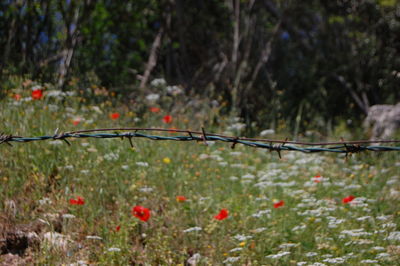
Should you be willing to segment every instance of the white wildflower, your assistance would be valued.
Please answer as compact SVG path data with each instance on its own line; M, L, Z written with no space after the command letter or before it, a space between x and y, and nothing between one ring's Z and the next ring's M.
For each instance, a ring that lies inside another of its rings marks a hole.
M201 258L201 255L198 253L196 253L192 255L187 261L188 264L191 265L197 265L199 262Z
M65 143L63 141L59 140L55 140L48 143L51 145L55 145L55 146L59 145L63 145Z
M183 230L184 233L193 232L193 231L198 232L196 231L200 231L203 229L200 227L193 227Z
M213 155L210 155L207 157L215 160L218 161L223 161L223 158L220 156L216 154L211 154Z
M357 184L349 184L351 185L347 185L346 188L347 189L360 189L361 187L361 185Z
M340 233L339 238L344 238L346 235L351 237L368 236L372 235L372 233L366 232L365 232L363 228L359 228L361 229L344 230Z
M201 202L203 202L210 199L210 197L200 197L199 200Z
M374 258L379 259L385 259L391 256L389 255L391 254L387 253L383 252L383 253L376 254L378 255Z
M178 95L184 92L183 91L179 86L175 86L175 85L173 86L168 86L166 87L166 91L174 96Z
M118 154L114 153L109 153L104 155L104 159L108 161L114 161L118 160L119 156Z
M200 154L199 157L200 160L204 160L209 158L210 156L207 154Z
M97 240L102 240L102 238L98 236L92 235L88 235L90 236L86 236L86 239Z
M59 233L55 232L48 232L43 235L44 242L43 243L47 244L53 247L58 248L62 250L66 250L68 245L69 240L70 241L68 237Z
M103 113L100 108L101 107L95 106L90 106L90 109L94 111L99 114L103 114Z
M153 103L157 101L160 97L160 95L158 94L153 93L151 94L150 94L146 96L146 100L150 102L151 103Z
M284 249L294 247L296 247L300 244L296 243L298 244L294 243L284 243L280 245L279 246L280 249Z
M166 79L160 78L155 78L157 79L153 79L150 83L151 86L156 87L165 86L167 84L165 80Z
M378 246L374 246L376 247L372 247L371 250L376 251L383 251L386 249L384 247Z
M239 255L238 257L228 257L222 262L225 263L231 263L236 262L240 259Z
M234 238L234 239L241 242L245 241L254 237L250 236L248 236L239 234L232 237Z
M42 198L44 199L39 200L39 204L42 205L48 204L52 204L52 200L51 202L50 198L46 197Z
M267 209L265 210L261 210L251 216L253 217L260 218L262 216L267 216L269 219L271 212L271 210Z
M139 166L143 167L147 167L150 165L146 162L136 162L136 165Z
M119 252L122 250L120 248L112 247L107 250L110 252Z
M365 260L361 260L360 263L365 264L376 264L379 262L376 260L367 259Z
M357 222L358 221L372 220L373 218L370 216L364 216L356 218Z
M275 130L273 129L266 129L260 132L260 136L263 137L268 135L272 135L275 134Z
M67 113L76 113L76 109L70 107L66 107L65 110Z
M153 191L154 189L155 188L147 187L143 187L138 190L141 192L148 193Z
M276 259L282 258L280 257L286 256L290 254L291 254L291 252L285 251L281 252L280 252L276 254L272 254L265 257L267 258Z
M398 225L394 223L386 223L381 225L383 229L384 228L394 228Z
M231 164L230 166L233 168L246 168L246 165L237 163L238 164Z
M355 255L352 251L351 253L349 253L342 257L345 259L345 260L355 258L359 255Z
M335 258L328 258L323 260L323 262L329 263L332 264L343 264L345 261L346 260L341 257L337 257Z
M55 112L59 110L59 106L58 105L50 104L49 103L48 107L51 112Z
M246 124L242 123L235 123L227 127L227 130L230 131L242 131L246 126Z
M242 152L236 151L234 152L233 152L228 153L232 156L242 156Z
M305 224L301 224L301 225L294 226L292 229L292 231L297 232L295 231L300 231L306 229L306 225Z
M72 214L70 214L66 213L68 214L64 214L63 213L62 218L67 219L72 219L76 218L76 216Z
M90 263L84 260L79 260L75 263L69 264L69 266L88 266L89 264Z
M260 197L258 197L254 200L259 201L269 201L270 199L268 197L264 196Z
M255 233L260 233L268 229L265 227L259 227L261 228L257 228L252 231Z
M229 252L234 253L232 252L237 252L243 250L243 248L239 247L238 248L234 248L229 251Z
M243 179L248 179L252 180L256 177L255 176L249 173L246 174L241 177Z
M391 232L388 237L385 238L385 240L398 241L400 241L400 231L393 231L395 232Z
M390 215L380 215L382 216L377 216L376 219L380 221L386 221L392 218L394 216Z

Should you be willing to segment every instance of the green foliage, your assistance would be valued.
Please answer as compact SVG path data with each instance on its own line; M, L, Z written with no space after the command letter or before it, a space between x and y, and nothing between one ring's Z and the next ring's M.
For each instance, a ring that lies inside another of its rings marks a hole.
M391 0L367 1L260 1L185 1L181 0L169 1L122 0L114 1L14 1L0 2L0 64L1 82L6 83L10 75L28 75L41 82L52 82L65 89L71 79L78 84L80 90L92 85L103 86L112 91L128 92L131 98L139 93L138 86L148 66L148 58L155 55L155 65L149 77L163 77L172 85L181 85L189 96L209 97L225 106L225 112L240 115L249 126L253 121L266 127L275 126L283 119L292 132L303 132L313 126L326 133L327 123L349 118L359 122L370 105L382 103L395 104L400 98L398 87L400 62L398 37L400 33L398 17L399 1ZM158 32L162 32L160 48L151 51ZM99 84L90 84L87 75L98 77ZM300 121L296 120L301 108L302 114Z

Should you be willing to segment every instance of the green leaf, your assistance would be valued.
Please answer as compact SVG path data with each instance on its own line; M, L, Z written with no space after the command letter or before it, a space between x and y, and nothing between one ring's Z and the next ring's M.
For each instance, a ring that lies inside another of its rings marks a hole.
M379 0L378 3L380 6L385 7L394 7L396 5L397 1L398 0Z
M328 19L328 23L331 24L337 23L342 24L344 23L344 17L340 16L330 16Z

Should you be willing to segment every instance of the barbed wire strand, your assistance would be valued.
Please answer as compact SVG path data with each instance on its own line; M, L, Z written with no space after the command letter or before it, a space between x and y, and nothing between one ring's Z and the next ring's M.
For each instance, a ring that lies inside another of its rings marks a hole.
M256 148L261 148L277 152L281 159L281 151L296 151L306 153L324 152L343 153L346 155L367 151L381 152L386 151L400 151L400 146L391 146L367 145L365 144L386 143L400 143L400 140L367 140L347 141L343 140L335 142L307 142L283 140L262 139L220 135L222 134L206 133L203 127L201 131L196 131L176 129L150 128L103 128L101 129L93 129L65 132L58 133L58 128L53 135L49 135L33 137L23 137L0 133L0 144L5 143L12 146L11 142L25 143L34 141L55 140L61 140L70 145L72 144L66 139L73 138L127 138L131 147L134 146L131 138L144 138L157 141L197 141L202 142L207 145L207 141L219 141L232 143L231 148L234 149L237 144L240 144ZM187 133L187 136L172 136L154 135L139 133L139 131L152 132ZM317 146L328 146L330 145L336 145L328 147L314 147ZM313 146L311 147L300 147L302 146ZM108 132L113 131L113 133Z

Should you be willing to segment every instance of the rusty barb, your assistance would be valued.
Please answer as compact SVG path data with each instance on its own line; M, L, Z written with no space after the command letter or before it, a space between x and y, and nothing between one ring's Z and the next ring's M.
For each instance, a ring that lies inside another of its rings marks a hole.
M206 146L208 141L218 141L232 143L231 148L234 149L237 144L258 148L266 149L272 152L277 152L280 159L281 157L281 151L297 151L306 153L323 152L328 152L341 153L347 156L356 153L367 151L400 151L400 146L381 146L376 144L388 143L395 144L400 143L400 140L368 140L346 141L341 137L341 141L333 142L307 142L284 140L262 139L232 136L227 136L219 134L207 133L204 128L198 131L175 129L151 128L108 128L61 132L57 128L53 135L34 137L27 137L15 136L3 133L0 133L0 144L5 143L11 146L11 142L15 142L24 143L33 141L54 140L63 140L66 144L71 145L68 139L77 138L118 138L122 139L127 138L131 147L134 147L132 138L144 138L152 140L189 141L203 142ZM152 132L165 133L156 135L140 133L141 132ZM185 135L174 135L177 133L182 133Z
M9 145L9 146L13 146L8 142L12 141L13 136L11 135L7 135L3 133L0 133L0 144L5 143Z

